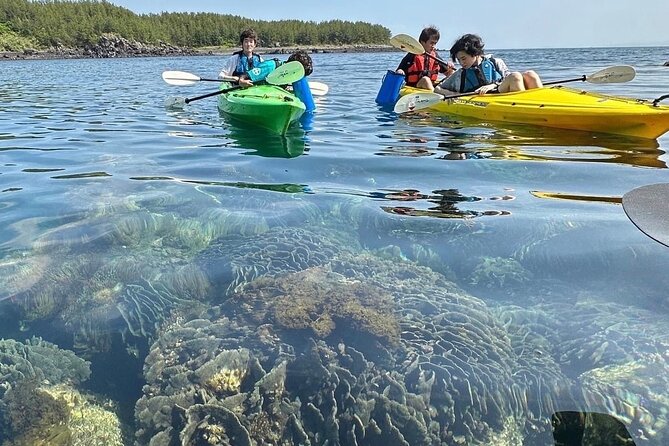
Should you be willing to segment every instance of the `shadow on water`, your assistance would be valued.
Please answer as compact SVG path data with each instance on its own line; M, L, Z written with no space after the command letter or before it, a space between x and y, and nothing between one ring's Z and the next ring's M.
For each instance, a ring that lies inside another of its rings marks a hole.
M278 135L248 124L240 122L229 122L228 128L229 132L226 136L233 141L229 146L238 147L245 150L244 154L266 157L287 158L293 158L305 154L309 149L307 132L312 126L313 114L304 114L299 123L292 125L284 135Z

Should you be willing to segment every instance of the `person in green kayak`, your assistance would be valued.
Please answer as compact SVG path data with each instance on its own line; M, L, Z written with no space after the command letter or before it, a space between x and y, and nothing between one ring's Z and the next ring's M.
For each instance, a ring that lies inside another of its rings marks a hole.
M238 85L245 87L250 87L256 82L260 82L264 80L270 72L277 68L282 63L277 59L273 59L265 61L260 55L253 52L256 47L258 37L256 33L253 29L245 29L240 36L240 42L242 46L242 50L236 52L229 58L224 67L219 74L219 78L234 77ZM313 71L313 63L311 58L304 50L300 50L290 55L287 62L294 61L299 61L303 66L305 70L305 76L309 76Z
M254 29L249 28L241 32L239 40L242 49L234 53L226 62L219 75L220 78L233 76L238 78L237 83L242 86L250 86L254 84L246 75L246 73L260 65L263 61L262 57L254 52L257 45L258 36Z
M422 30L418 40L425 50L425 54L419 55L411 53L407 53L400 63L395 72L404 75L406 84L410 86L428 90L434 90L434 84L437 80L439 72L449 75L456 70L454 66L450 61L445 65L436 61L440 58L435 49L440 37L439 30L433 26L429 26Z
M435 92L446 96L461 93L474 92L478 94L484 94L493 91L503 93L543 87L542 81L536 72L530 70L523 73L517 72L511 72L503 60L484 53L484 42L477 34L465 34L454 43L450 50L450 55L453 61L458 61L461 67L436 87Z

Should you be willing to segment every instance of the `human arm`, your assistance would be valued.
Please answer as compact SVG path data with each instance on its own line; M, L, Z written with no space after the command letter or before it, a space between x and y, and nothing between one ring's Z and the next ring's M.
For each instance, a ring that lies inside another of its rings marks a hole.
M458 69L449 76L440 82L435 88L435 92L442 95L447 96L457 94L458 90L459 91L461 79L462 69Z
M406 76L409 67L413 64L414 58L415 56L411 53L407 53L403 58L398 66L396 70L396 73L405 75Z
M449 76L456 71L456 70L455 66L453 62L449 60L444 60L442 59L445 63L438 62L439 68L439 72L444 74L448 77ZM441 59L438 53L435 53L437 58Z
M222 68L219 74L219 78L229 77L233 75L237 66L239 58L238 54L234 54L227 59Z

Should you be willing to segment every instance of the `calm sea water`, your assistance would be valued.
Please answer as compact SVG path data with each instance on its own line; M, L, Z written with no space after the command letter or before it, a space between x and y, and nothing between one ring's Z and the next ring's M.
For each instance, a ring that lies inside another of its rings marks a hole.
M217 111L215 97L194 102L181 111L164 109L167 96L195 96L216 90L216 83L174 88L161 81L162 70L181 70L215 78L222 61L217 57L102 60L8 61L0 63L0 227L0 412L12 414L12 390L34 377L37 386L61 384L76 388L95 404L120 416L125 444L167 444L180 433L184 444L243 444L241 431L266 444L328 443L357 444L401 444L509 444L553 444L551 421L558 437L565 410L610 414L623 423L637 444L666 444L669 438L669 319L669 250L643 235L626 217L619 198L638 186L667 181L669 134L654 141L520 126L507 126L422 114L399 117L373 103L383 75L400 61L400 53L373 54L315 54L313 79L331 86L312 119L283 138L229 125ZM648 99L667 93L669 48L590 49L494 51L514 70L535 69L546 80L568 79L612 65L631 64L638 70L634 81L624 84L571 84L578 88ZM91 377L77 375L65 349L90 362ZM590 436L612 435L616 426L589 421ZM28 434L5 422L0 440L20 440ZM263 393L269 376L281 382L272 399ZM52 343L42 347L16 347L35 336ZM268 284L245 287L253 278L288 277ZM184 348L190 337L204 343L191 352ZM114 444L113 434L98 434L101 444ZM202 339L218 339L214 349Z

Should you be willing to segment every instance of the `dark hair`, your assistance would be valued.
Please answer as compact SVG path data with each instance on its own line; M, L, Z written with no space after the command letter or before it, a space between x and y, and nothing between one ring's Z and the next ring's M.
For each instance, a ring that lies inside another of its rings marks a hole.
M251 28L248 28L241 32L239 40L239 43L242 44L245 38L251 38L257 43L258 40L258 36L255 30Z
M473 34L466 34L456 40L450 50L450 54L453 61L456 62L456 54L461 51L463 51L467 54L471 56L480 56L484 54L484 43L480 36Z
M304 67L305 72L305 76L309 76L313 71L313 63L311 58L307 52L303 50L299 50L292 54L291 54L287 60L288 62L293 61L299 61Z
M436 37L437 40L441 39L440 38L440 33L437 27L433 26L428 26L422 30L420 35L419 38L419 42L426 42L431 39L429 38Z

